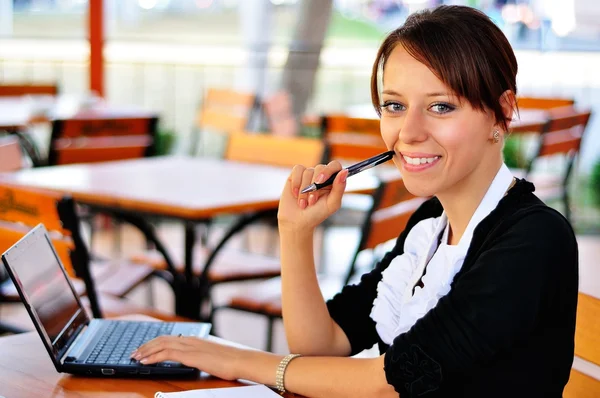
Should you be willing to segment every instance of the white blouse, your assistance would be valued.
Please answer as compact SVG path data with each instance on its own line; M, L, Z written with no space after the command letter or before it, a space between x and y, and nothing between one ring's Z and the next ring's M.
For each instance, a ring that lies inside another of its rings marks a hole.
M375 321L377 331L382 341L391 346L395 337L406 332L422 317L437 304L440 298L448 294L453 279L461 268L472 239L473 230L498 204L513 181L513 177L507 166L503 164L471 219L465 231L457 245L448 245L449 226L445 211L440 217L422 220L412 228L405 240L403 254L393 259L387 269L382 272L382 279L377 286L377 294L370 316ZM422 276L423 287L416 286Z

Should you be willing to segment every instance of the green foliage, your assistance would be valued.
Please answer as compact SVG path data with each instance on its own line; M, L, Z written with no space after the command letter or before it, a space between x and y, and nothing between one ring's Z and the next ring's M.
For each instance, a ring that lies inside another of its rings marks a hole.
M600 159L598 159L594 165L591 171L589 182L589 187L591 191L593 202L596 206L600 207Z
M503 151L505 164L510 168L524 168L526 165L526 161L522 152L520 143L518 137L514 136L508 136L505 140L504 147Z
M159 129L156 136L155 152L155 156L162 156L170 154L174 146L176 139L176 134L173 130L165 129Z

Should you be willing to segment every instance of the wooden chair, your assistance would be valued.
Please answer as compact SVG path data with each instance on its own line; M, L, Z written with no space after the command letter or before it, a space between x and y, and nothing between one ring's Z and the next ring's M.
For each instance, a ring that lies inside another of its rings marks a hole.
M570 199L568 189L574 163L580 149L582 139L592 111L587 110L580 111L573 108L557 108L549 111L549 120L544 128L543 134L539 136L538 147L535 155L528 164L525 177L533 182L536 187L536 192L543 200L558 197L562 200L566 218L571 221ZM556 157L561 156L564 161L563 175L535 173L534 168L535 164L542 158Z
M12 135L8 136L4 136L0 137L0 172L10 172L19 170L23 168L24 162L21 145L17 137Z
M190 155L197 155L199 143L203 146L207 145L205 137L208 132L217 133L227 135L232 133L246 130L252 110L256 105L256 97L254 94L241 92L228 89L223 89L209 88L207 91L197 117L195 126L199 129L198 133L193 135L190 150ZM202 148L203 153L207 148Z
M63 235L57 231L51 231L50 236L54 247L78 295L82 296L82 302L92 316L98 317L98 312L93 308L101 308L100 316L111 318L134 314L141 314L165 321L189 321L189 319L156 311L152 309L138 306L124 299L101 293L97 293L97 286L93 278L87 283L76 276L75 267L72 261L77 261L78 256L72 237ZM31 229L23 224L0 221L0 253L5 251L25 235ZM33 330L33 326L27 316L23 313L15 313L0 322L0 331L12 333L18 333ZM0 303L21 303L20 298L8 275L0 273Z
M424 202L425 198L416 198L407 191L402 180L398 179L382 182L373 195L373 204L362 226L360 241L343 279L330 276L323 276L318 279L324 298L332 297L334 293L340 290L342 286L349 283L356 274L358 255L367 250L372 251L379 245L397 237L405 227L411 214ZM281 284L278 278L264 282L251 288L244 293L234 296L225 308L264 315L268 321L266 350L270 351L272 347L272 339L274 320L282 317L281 298ZM374 257L373 265L378 258Z
M296 164L317 164L324 155L324 146L321 140L296 137L278 137L270 135L238 133L230 135L226 155L226 159L240 161L290 167ZM279 260L273 257L239 250L223 249L210 269L207 278L211 288L216 285L231 282L254 280L271 278L280 275L281 270ZM149 264L158 270L164 270L168 266L165 259L159 252L154 251L132 256L131 261ZM205 262L211 251L209 247L197 245L194 250L195 263L193 267L196 276L201 276ZM183 271L183 253L178 253L172 257L177 268ZM265 216L262 220L276 220L276 209L271 216Z
M250 133L243 133L232 134L229 138L225 154L225 159L250 163L257 163L290 168L297 164L309 165L311 166L321 162L325 154L325 148L324 144L321 140L301 137L283 137L270 134Z
M154 270L148 266L140 264L133 264L123 261L119 262L111 261L92 261L91 257L81 235L80 228L80 221L75 209L75 203L71 198L58 195L47 191L28 189L7 185L0 185L0 206L3 210L0 214L0 220L10 223L16 223L31 228L40 223L44 224L49 231L55 231L62 236L71 238L74 245L72 255L74 275L84 280L94 315L100 317L101 313L97 299L94 295L96 291L122 298L138 286L146 281L155 274Z
M0 97L5 96L12 96L35 95L47 95L56 96L58 93L58 87L54 84L10 84L6 85L0 85Z
M555 108L566 107L574 106L575 102L573 99L565 98L538 97L517 97L517 104L519 109L542 109L547 110Z
M592 377L576 369L578 357L594 365L600 369L600 299L579 292L578 299L577 316L575 339L575 357L576 363L574 367L571 371L570 379L565 389L563 396L566 398L585 398L600 397L600 379Z
M83 116L69 119L56 120L52 121L52 132L49 146L48 165L54 165L80 163L88 163L139 158L153 155L158 121L158 117L112 118L98 118Z

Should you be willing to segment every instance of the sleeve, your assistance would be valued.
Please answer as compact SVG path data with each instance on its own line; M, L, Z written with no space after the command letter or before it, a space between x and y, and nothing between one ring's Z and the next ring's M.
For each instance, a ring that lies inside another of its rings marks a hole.
M482 253L472 267L456 279L451 291L439 300L438 304L422 318L407 332L398 336L385 354L384 366L387 380L403 398L421 396L436 397L452 379L467 372L479 363L486 363L496 354L532 332L546 296L551 290L555 290L566 272L577 272L577 244L571 228L564 218L550 209L544 208L522 217L494 241L489 249Z
M366 349L370 348L378 341L378 337L374 322L370 317L373 303L377 295L377 286L382 277L382 273L390 263L394 257L402 254L406 237L412 228L423 219L441 215L441 207L436 198L423 203L410 218L405 229L399 236L393 249L381 259L371 272L364 274L358 284L345 286L343 290L326 303L331 317L343 330L351 345L351 355L355 355Z

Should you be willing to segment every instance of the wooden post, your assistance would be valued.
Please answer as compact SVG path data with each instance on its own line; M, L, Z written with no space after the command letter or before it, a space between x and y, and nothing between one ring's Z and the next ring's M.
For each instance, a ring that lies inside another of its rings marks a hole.
M90 86L90 90L95 92L99 97L104 97L104 60L103 56L104 34L104 13L103 0L89 0L88 16L90 53L89 60Z

